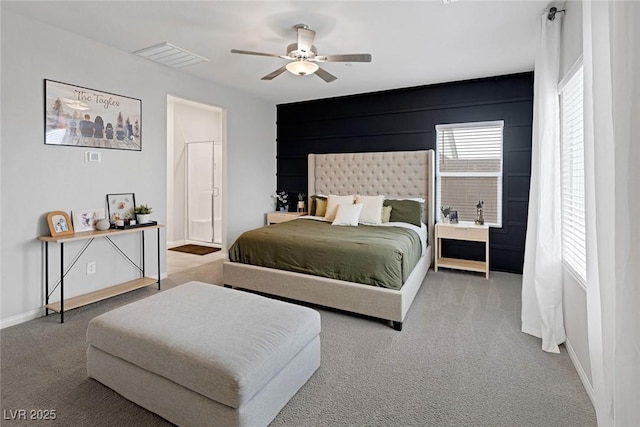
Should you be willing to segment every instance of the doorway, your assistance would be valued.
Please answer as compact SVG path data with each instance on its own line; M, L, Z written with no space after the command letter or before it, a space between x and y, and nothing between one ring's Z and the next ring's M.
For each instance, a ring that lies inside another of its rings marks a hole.
M224 124L224 112L221 108L175 97L168 96L167 108L168 114L168 125L167 222L167 247L173 247L185 244L194 244L218 247L223 246L224 160L223 146Z

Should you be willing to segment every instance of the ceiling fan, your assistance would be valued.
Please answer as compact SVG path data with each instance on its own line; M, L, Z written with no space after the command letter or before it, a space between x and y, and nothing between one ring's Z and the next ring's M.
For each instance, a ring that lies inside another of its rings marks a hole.
M276 57L292 61L287 64L261 78L263 80L271 80L286 71L290 72L297 75L304 75L315 74L326 82L330 83L338 78L319 66L318 63L329 62L371 62L371 54L365 54L317 55L317 50L313 43L316 33L304 24L298 24L293 27L297 33L297 42L288 45L286 55L281 55L235 49L231 49L231 53L273 57Z

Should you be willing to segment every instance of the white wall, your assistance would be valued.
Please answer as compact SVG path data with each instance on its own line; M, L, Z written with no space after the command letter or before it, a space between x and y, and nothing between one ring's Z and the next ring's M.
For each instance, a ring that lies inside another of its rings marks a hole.
M566 13L563 13L561 45L560 68L560 78L562 79L582 54L583 49L582 24L582 4L581 0L568 0L565 4Z
M580 375L588 392L591 393L592 387L591 365L590 361L588 343L586 290L565 267L563 274L563 309L567 339L567 345L576 369ZM560 69L560 79L564 77L579 58L583 50L582 45L583 41L582 34L582 2L575 0L570 0L565 3L566 12L563 17L562 28L562 37Z
M105 193L135 192L137 201L151 205L154 209L153 219L166 222L167 156L167 94L222 107L227 113L226 160L227 228L224 232L228 246L244 230L262 225L264 212L271 208L270 195L275 187L275 106L240 92L191 77L186 73L156 64L130 54L2 10L1 17L2 52L1 149L1 238L0 317L3 327L43 314L44 293L42 247L35 237L49 233L44 218L48 211L98 207L105 206ZM142 99L143 151L100 150L103 163L83 163L85 149L74 147L48 146L43 143L44 78ZM135 272L102 241L96 241L67 278L66 297L104 287L118 281L135 277ZM147 249L148 275L155 275L155 238L149 238ZM117 242L135 254L139 247L137 239L123 236ZM85 276L85 265L90 260L98 261L97 275ZM64 248L69 256L78 249L78 245L70 244ZM163 249L161 272L166 271L165 254ZM51 253L58 253L58 247L54 245ZM165 245L163 231L161 246ZM54 255L53 266L58 266Z

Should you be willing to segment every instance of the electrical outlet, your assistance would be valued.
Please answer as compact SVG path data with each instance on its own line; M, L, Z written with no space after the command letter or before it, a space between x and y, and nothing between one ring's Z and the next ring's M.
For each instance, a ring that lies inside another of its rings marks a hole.
M87 267L86 272L87 270L87 275L95 274L96 272L96 262L94 261L87 263Z

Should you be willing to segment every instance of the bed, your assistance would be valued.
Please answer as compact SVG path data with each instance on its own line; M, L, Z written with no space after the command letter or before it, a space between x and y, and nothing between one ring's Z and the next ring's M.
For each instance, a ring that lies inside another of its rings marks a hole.
M224 285L324 306L386 320L397 330L401 330L410 307L433 261L434 223L434 150L390 152L329 154L310 154L308 158L308 195L352 195L356 194L372 196L381 194L390 199L417 198L424 199L423 217L426 239L421 255L410 272L406 271L399 289L379 283L373 285L315 275L319 272L291 271L239 262L228 261L223 264ZM263 232L276 232L274 225L263 228ZM296 224L313 219L295 219Z

